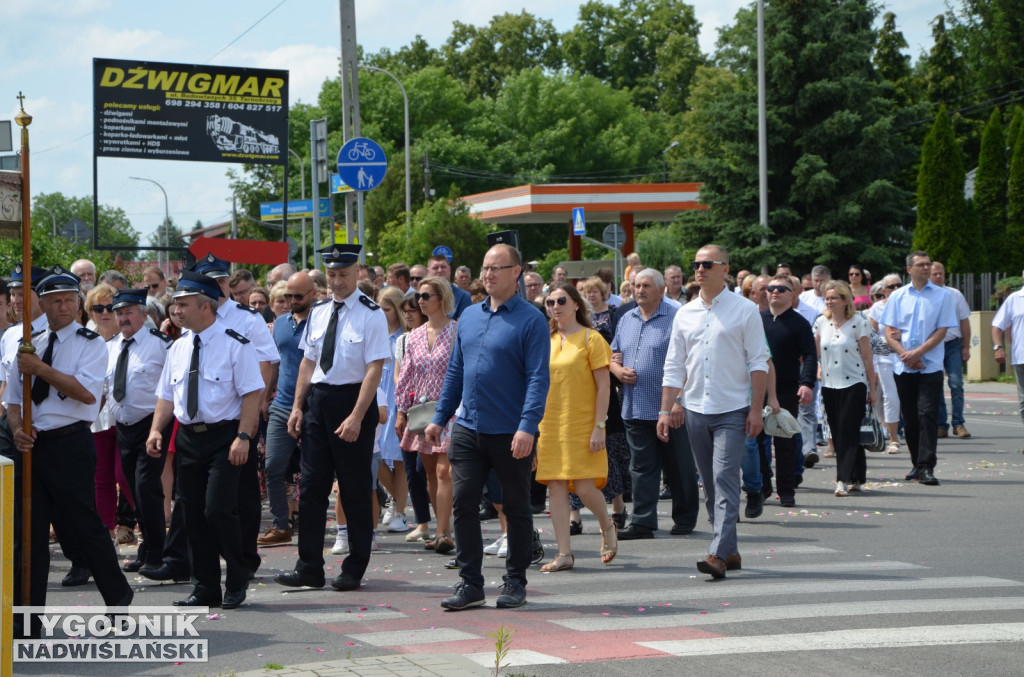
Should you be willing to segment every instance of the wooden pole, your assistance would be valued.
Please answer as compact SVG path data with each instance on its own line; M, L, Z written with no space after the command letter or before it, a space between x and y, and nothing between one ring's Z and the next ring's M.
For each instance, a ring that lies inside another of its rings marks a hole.
M32 324L32 312L31 275L32 271L31 248L31 206L28 126L32 123L32 117L25 112L23 107L24 95L19 91L20 112L14 120L21 128L22 228L23 309L22 318L23 340L18 352L35 352L31 342ZM32 454L29 450L22 455L22 537L21 560L21 605L30 605L31 573L32 473ZM31 379L26 377L23 381L23 401L22 405L23 431L30 436L32 429L32 414Z

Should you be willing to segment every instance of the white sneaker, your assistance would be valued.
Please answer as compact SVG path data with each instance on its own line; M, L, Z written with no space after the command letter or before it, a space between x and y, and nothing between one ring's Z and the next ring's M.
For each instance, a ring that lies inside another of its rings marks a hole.
M371 550L379 550L381 547L378 541L377 532L373 530L372 535Z
M426 540L429 536L429 528L427 527L417 526L416 528L408 533L405 538L406 542L417 542Z
M338 532L335 543L331 550L331 554L335 554L335 555L348 553L349 551L347 531L343 532Z
M483 548L483 553L490 555L498 555L503 557L507 555L507 534L502 533L493 543Z
M406 518L405 514L397 513L388 523L388 532L393 533L405 533L411 529Z
M388 504L387 508L383 514L381 520L381 524L390 524L395 517L395 512L394 503L393 501Z

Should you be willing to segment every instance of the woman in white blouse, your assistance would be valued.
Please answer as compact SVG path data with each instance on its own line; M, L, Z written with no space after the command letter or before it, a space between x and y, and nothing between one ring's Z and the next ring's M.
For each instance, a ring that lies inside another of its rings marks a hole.
M872 403L872 391L876 383L869 337L871 328L864 316L855 312L852 292L845 282L834 280L825 284L822 289L826 310L815 322L814 327L821 377L821 394L833 440L837 459L836 497L847 496L849 491L859 491L866 478L866 460L864 448L859 444L859 429L866 410L865 403Z

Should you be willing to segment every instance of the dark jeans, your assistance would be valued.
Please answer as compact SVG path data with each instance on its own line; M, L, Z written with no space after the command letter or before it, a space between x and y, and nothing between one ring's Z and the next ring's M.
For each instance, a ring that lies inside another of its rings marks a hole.
M179 482L192 568L196 581L196 589L219 598L221 591L221 577L220 556L224 559L226 566L225 587L230 591L244 590L248 586L249 568L243 556L238 500L239 484L245 466L232 465L228 460L229 450L238 430L236 421L201 433L190 432L182 425L176 437L176 453L179 457Z
M304 416L302 438L299 525L299 560L295 568L299 572L321 576L325 562L323 553L326 516L333 479L338 479L338 497L346 515L350 549L341 566L341 571L360 581L370 561L372 533L374 528L372 512L373 478L371 469L374 433L380 417L375 397L363 417L356 442L345 442L334 432L351 413L358 398L360 385L332 386L317 384L312 387Z
M410 500L413 506L416 524L428 524L430 520L430 507L425 470L420 456L417 452L409 451L403 449L402 453Z
M866 412L867 386L863 383L858 383L848 387L837 389L822 387L822 397L835 449L837 465L836 480L846 483L862 483L866 481L866 458L864 449L859 443L859 429Z
M670 430L669 441L665 444L657 438L656 421L625 420L625 428L631 454L630 472L633 486L633 512L630 523L652 530L658 529L657 511L660 489L660 482L663 468L671 492L673 526L680 530L692 530L696 525L699 509L698 487L695 464L685 426Z
M938 423L937 416L939 402L943 395L942 390L943 371L929 373L907 372L894 375L901 406L901 412L905 421L905 437L914 468L933 470L936 464L937 434Z
M164 500L162 476L172 425L168 424L163 431L160 457L151 457L146 451L146 443L154 416L150 415L131 425L117 424L117 444L128 490L135 504L135 514L142 531L143 540L139 545L136 559L146 564L157 566L161 564L165 538L166 521L164 511Z
M962 339L956 338L944 342L944 358L943 362L951 393L951 418L946 406L944 396L940 396L937 417L939 427L946 427L949 421L953 428L964 425L964 401Z
M286 478L291 459L298 446L298 441L287 432L287 422L291 411L271 405L267 424L265 467L267 492L270 512L276 529L291 530L289 510L286 488Z
M484 584L482 573L483 547L479 513L482 490L491 467L496 471L501 488L502 508L507 520L508 552L504 581L517 580L524 587L527 583L526 572L532 558L533 526L531 503L531 471L536 445L531 455L521 459L514 459L511 451L512 434L483 434L454 423L448 459L452 470L455 542L457 546L456 557L462 579L469 585L482 588Z

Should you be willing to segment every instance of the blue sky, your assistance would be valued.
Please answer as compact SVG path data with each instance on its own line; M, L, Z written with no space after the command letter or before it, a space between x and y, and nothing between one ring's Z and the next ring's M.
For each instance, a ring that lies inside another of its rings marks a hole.
M184 0L175 3L119 2L112 0L43 0L36 2L0 2L0 24L4 33L0 46L0 119L12 119L17 111L17 92L24 91L26 111L34 116L31 132L33 195L58 191L75 196L92 194L92 59L96 57L281 69L290 70L290 101L315 101L323 80L336 74L339 40L338 2L321 0L287 0L244 36L238 37L281 0L254 0L249 3ZM155 180L167 191L170 214L185 231L199 219L208 225L230 217L230 199L226 176L227 164L100 158L99 163L99 201L125 210L144 242L163 217L163 196L155 185L128 179L134 175ZM483 26L497 13L526 11L553 22L558 30L568 30L577 19L579 0L366 0L357 2L357 39L368 53L384 47L396 50L420 34L433 46L440 46L449 35L453 20ZM893 11L915 57L931 45L929 22L945 9L942 0L890 0L885 5ZM692 2L702 26L701 47L708 52L713 46L719 27L731 22L742 0L696 0Z

